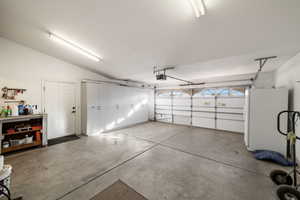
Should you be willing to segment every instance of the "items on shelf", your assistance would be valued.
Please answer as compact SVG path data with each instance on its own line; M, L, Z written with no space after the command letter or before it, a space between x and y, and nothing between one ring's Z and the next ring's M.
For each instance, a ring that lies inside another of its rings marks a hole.
M27 89L15 88L11 88L6 87L2 88L2 98L2 102L0 98L0 117L8 117L13 116L26 115L39 114L38 107L37 105L27 104L26 105L24 100L17 100L16 97L19 94L23 94L26 90Z
M21 100L19 105L14 104L10 104L6 103L6 105L1 107L0 110L0 117L7 117L14 116L25 115L38 114L38 106L36 105L25 105L25 102Z
M3 89L2 87L2 91L3 93L2 98L9 100L15 100L15 97L19 94L21 93L22 95L26 90L27 89L16 88L12 88L4 87Z
M25 121L18 121L11 123L7 123L3 124L2 131L2 136L3 134L4 138L2 141L2 153L5 153L31 147L38 146L42 146L42 132L43 128L42 123L42 119L31 119L33 120Z

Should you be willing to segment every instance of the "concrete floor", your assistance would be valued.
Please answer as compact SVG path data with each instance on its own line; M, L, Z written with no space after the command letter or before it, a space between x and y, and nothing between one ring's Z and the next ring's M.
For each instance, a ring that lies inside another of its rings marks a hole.
M23 195L25 200L88 200L117 180L120 179L150 200L197 200L201 199L210 200L266 200L275 199L275 187L267 176L271 170L279 167L269 163L255 160L245 148L242 135L233 133L154 122L150 122L132 127L93 137L83 137L78 140L9 156L4 160L13 166L12 186L13 194L18 195Z

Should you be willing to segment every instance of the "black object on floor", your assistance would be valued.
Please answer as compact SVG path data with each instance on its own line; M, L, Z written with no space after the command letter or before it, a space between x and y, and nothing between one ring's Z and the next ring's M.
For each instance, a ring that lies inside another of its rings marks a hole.
M80 139L80 137L76 135L69 135L71 136L66 136L53 139L48 140L48 146L54 145L67 142L72 141L79 139Z
M11 200L23 200L23 198L21 197L16 198L12 199L11 197L11 193L7 186L3 185L5 184L0 183L0 195L5 197L6 199Z

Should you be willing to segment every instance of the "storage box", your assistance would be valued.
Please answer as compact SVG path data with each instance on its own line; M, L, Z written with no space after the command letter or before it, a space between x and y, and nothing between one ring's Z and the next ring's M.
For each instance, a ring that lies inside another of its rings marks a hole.
M30 144L33 143L33 136L29 137L27 137L25 138L25 142L26 144Z
M16 146L21 145L26 143L26 139L24 137L24 139L10 140L11 147L12 146Z

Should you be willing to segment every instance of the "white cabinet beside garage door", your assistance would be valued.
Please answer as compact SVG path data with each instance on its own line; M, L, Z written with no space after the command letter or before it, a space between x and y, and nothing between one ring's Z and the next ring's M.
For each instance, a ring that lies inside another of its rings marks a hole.
M82 99L83 104L82 109L83 115L83 133L89 135L93 135L130 125L136 124L142 122L147 121L149 116L148 104L149 98L149 93L147 89L128 87L105 83L95 83L87 82L82 84L83 94Z

